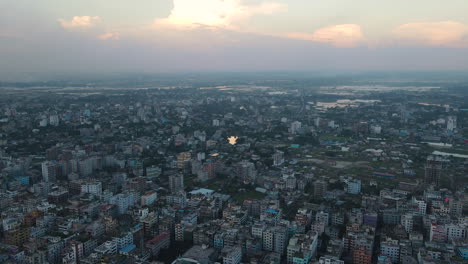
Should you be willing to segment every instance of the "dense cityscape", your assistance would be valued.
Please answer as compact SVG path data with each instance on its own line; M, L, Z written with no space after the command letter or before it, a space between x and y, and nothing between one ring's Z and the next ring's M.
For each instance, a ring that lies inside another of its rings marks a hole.
M233 77L169 77L157 83L140 79L88 82L0 83L0 262L32 264L91 264L104 263L127 264L165 263L238 264L344 264L439 264L468 262L468 98L464 83L372 81L358 79L278 77L274 75L268 78L255 76L240 81Z

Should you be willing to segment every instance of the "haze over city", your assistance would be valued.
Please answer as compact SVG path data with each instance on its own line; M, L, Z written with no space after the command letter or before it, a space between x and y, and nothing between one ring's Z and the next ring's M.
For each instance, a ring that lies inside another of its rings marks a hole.
M0 264L468 264L468 0L13 0L0 0Z
M188 71L256 71L280 70L284 71L337 70L467 70L468 52L468 2L463 0L453 0L442 2L436 0L388 1L359 0L355 1L341 0L320 1L302 0L147 0L136 1L114 0L88 0L72 1L50 0L35 1L25 0L1 0L0 7L0 68L4 78L26 73L48 73L53 72L70 73L141 72L150 73Z

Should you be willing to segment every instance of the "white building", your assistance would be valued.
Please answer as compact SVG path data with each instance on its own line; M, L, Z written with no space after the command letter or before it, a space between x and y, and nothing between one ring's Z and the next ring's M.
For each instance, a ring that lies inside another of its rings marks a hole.
M413 197L413 202L417 204L418 208L418 211L419 215L425 215L427 210L427 203L423 200L418 200Z
M273 165L275 166L279 166L283 164L284 162L284 152L277 150L273 155Z
M242 256L242 250L240 246L226 246L228 247L224 247L222 251L223 257L223 264L238 264L241 262Z
M390 258L392 262L393 263L397 263L399 262L400 252L400 248L397 241L391 240L381 243L381 254Z
M322 223L326 226L330 225L329 224L329 220L330 216L329 213L321 211L322 212L317 212L315 219L317 223Z
M146 168L146 176L149 178L154 178L160 176L161 172L161 168L157 167L153 167L155 166Z
M116 242L114 241L106 241L106 242L102 244L95 249L95 252L105 255L107 254L112 255L117 253L118 251L118 246Z
M263 237L263 233L265 229L265 226L262 224L254 224L251 228L251 232L252 236L257 238L261 238Z
M411 214L406 214L401 216L401 225L406 229L404 230L408 233L411 233L413 230L413 215Z
M87 193L99 196L102 194L102 183L100 182L89 182L85 183L82 183L81 186L81 194L87 194Z
M54 126L58 126L60 121L59 118L59 116L57 115L52 115L49 117L49 121L50 125Z
M130 232L129 232L124 235L120 237L116 237L111 240L116 243L118 251L125 247L129 245L133 244L133 234Z
M202 161L205 160L206 156L205 152L201 152L197 153L197 159L198 161Z
M291 127L290 130L291 134L297 134L298 130L302 127L302 123L298 121L295 121L291 123Z
M344 261L339 259L339 257L335 256L330 256L328 255L320 257L318 264L344 264Z
M463 225L459 225L451 224L450 225L446 225L445 227L447 234L447 238L450 239L465 239L467 236L467 227Z
M354 194L359 194L361 191L361 180L358 180L355 179L347 181L347 190L346 188L347 193Z
M115 195L109 200L110 204L113 204L117 206L119 215L120 214L124 214L129 208L134 206L135 200L135 195L132 193L121 193L116 195Z
M141 196L141 206L147 206L151 205L156 201L157 197L157 193L155 192L148 192Z
M44 181L47 182L55 182L56 180L56 174L57 170L56 165L55 163L48 161L44 161L46 162L42 162L41 166L42 170L42 176Z
M381 134L382 130L382 127L379 125L371 125L370 128L371 133L374 134Z
M449 116L447 120L447 131L450 132L454 132L457 127L457 121L456 117L452 116Z

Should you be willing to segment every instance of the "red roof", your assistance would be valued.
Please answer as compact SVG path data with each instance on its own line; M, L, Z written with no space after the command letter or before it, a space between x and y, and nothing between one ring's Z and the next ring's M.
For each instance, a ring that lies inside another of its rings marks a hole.
M162 233L156 236L152 239L146 242L148 244L157 244L161 242L163 240L167 238L168 238L169 235L166 233Z

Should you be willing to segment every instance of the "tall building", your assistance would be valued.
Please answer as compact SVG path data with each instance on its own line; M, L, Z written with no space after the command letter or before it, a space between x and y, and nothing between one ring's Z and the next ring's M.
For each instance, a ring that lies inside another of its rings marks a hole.
M431 223L430 229L429 232L429 241L440 242L446 242L447 240L447 231L443 225L438 225L435 223Z
M275 252L281 255L285 253L284 252L286 248L288 236L288 231L285 227L279 226L275 226L277 227L271 227L266 230L262 233L263 248L264 249L262 250Z
M120 215L125 213L129 208L134 206L136 198L134 194L132 193L121 193L116 195L115 195L109 200L110 204L113 204L117 206L118 210L118 212Z
M451 225L446 225L445 227L448 239L463 239L467 238L467 235L468 231L466 226L462 225L449 224Z
M147 206L151 205L156 201L157 197L157 193L153 191L151 191L146 193L141 196L141 206Z
M284 152L278 150L277 149L273 155L273 165L275 166L279 166L283 164L284 162Z
M456 130L457 126L457 120L455 116L449 116L447 120L447 132L454 132Z
M255 167L254 163L246 161L240 161L236 166L237 175L242 179L244 183L252 183L255 181L257 173Z
M80 185L81 190L81 194L83 194L90 193L88 194L98 195L98 196L102 194L102 183L100 182L85 182Z
M391 240L383 242L381 244L380 250L381 254L390 258L392 263L397 263L399 262L400 252L400 248L398 243L399 242L394 240Z
M323 180L318 180L313 183L314 192L314 196L317 197L323 197L323 196L327 190L327 186L328 186L327 182Z
M59 118L59 116L57 115L51 115L49 119L49 121L50 125L54 126L58 126L60 121Z
M300 129L301 129L302 125L302 123L298 121L295 121L291 123L291 126L290 130L291 134L297 134Z
M170 175L169 178L169 185L171 192L175 193L176 192L184 190L184 178L183 174L177 174L173 175Z
M330 225L329 224L329 222L330 216L328 212L320 211L322 212L317 212L315 216L315 222L318 223L322 223L326 226Z
M178 169L182 169L186 168L187 165L186 164L190 162L191 158L191 153L189 152L182 152L177 155L177 165Z
M57 178L57 169L56 164L52 162L46 161L47 162L42 162L41 166L42 168L42 176L44 181L47 182L55 182Z
M354 180L349 180L347 183L347 193L354 194L359 194L361 191L361 180L353 179Z
M411 233L413 230L413 215L411 214L406 214L401 216L401 225L406 229L404 230L408 233Z
M463 213L463 202L457 199L450 199L449 202L449 207L450 213L452 216L461 217Z
M353 251L353 264L371 264L372 262L372 252L362 247L361 247L354 250Z
M444 168L446 164L447 160L446 160L441 157L432 155L427 158L427 162L425 166L425 183L429 184L433 184L437 186L439 186L441 177L444 172Z
M242 256L242 248L239 246L228 246L224 248L223 248L222 252L223 264L238 264L241 262Z
M313 258L316 254L318 242L318 234L314 232L310 231L306 234L295 234L289 241L287 249L287 264L304 263L309 263Z

